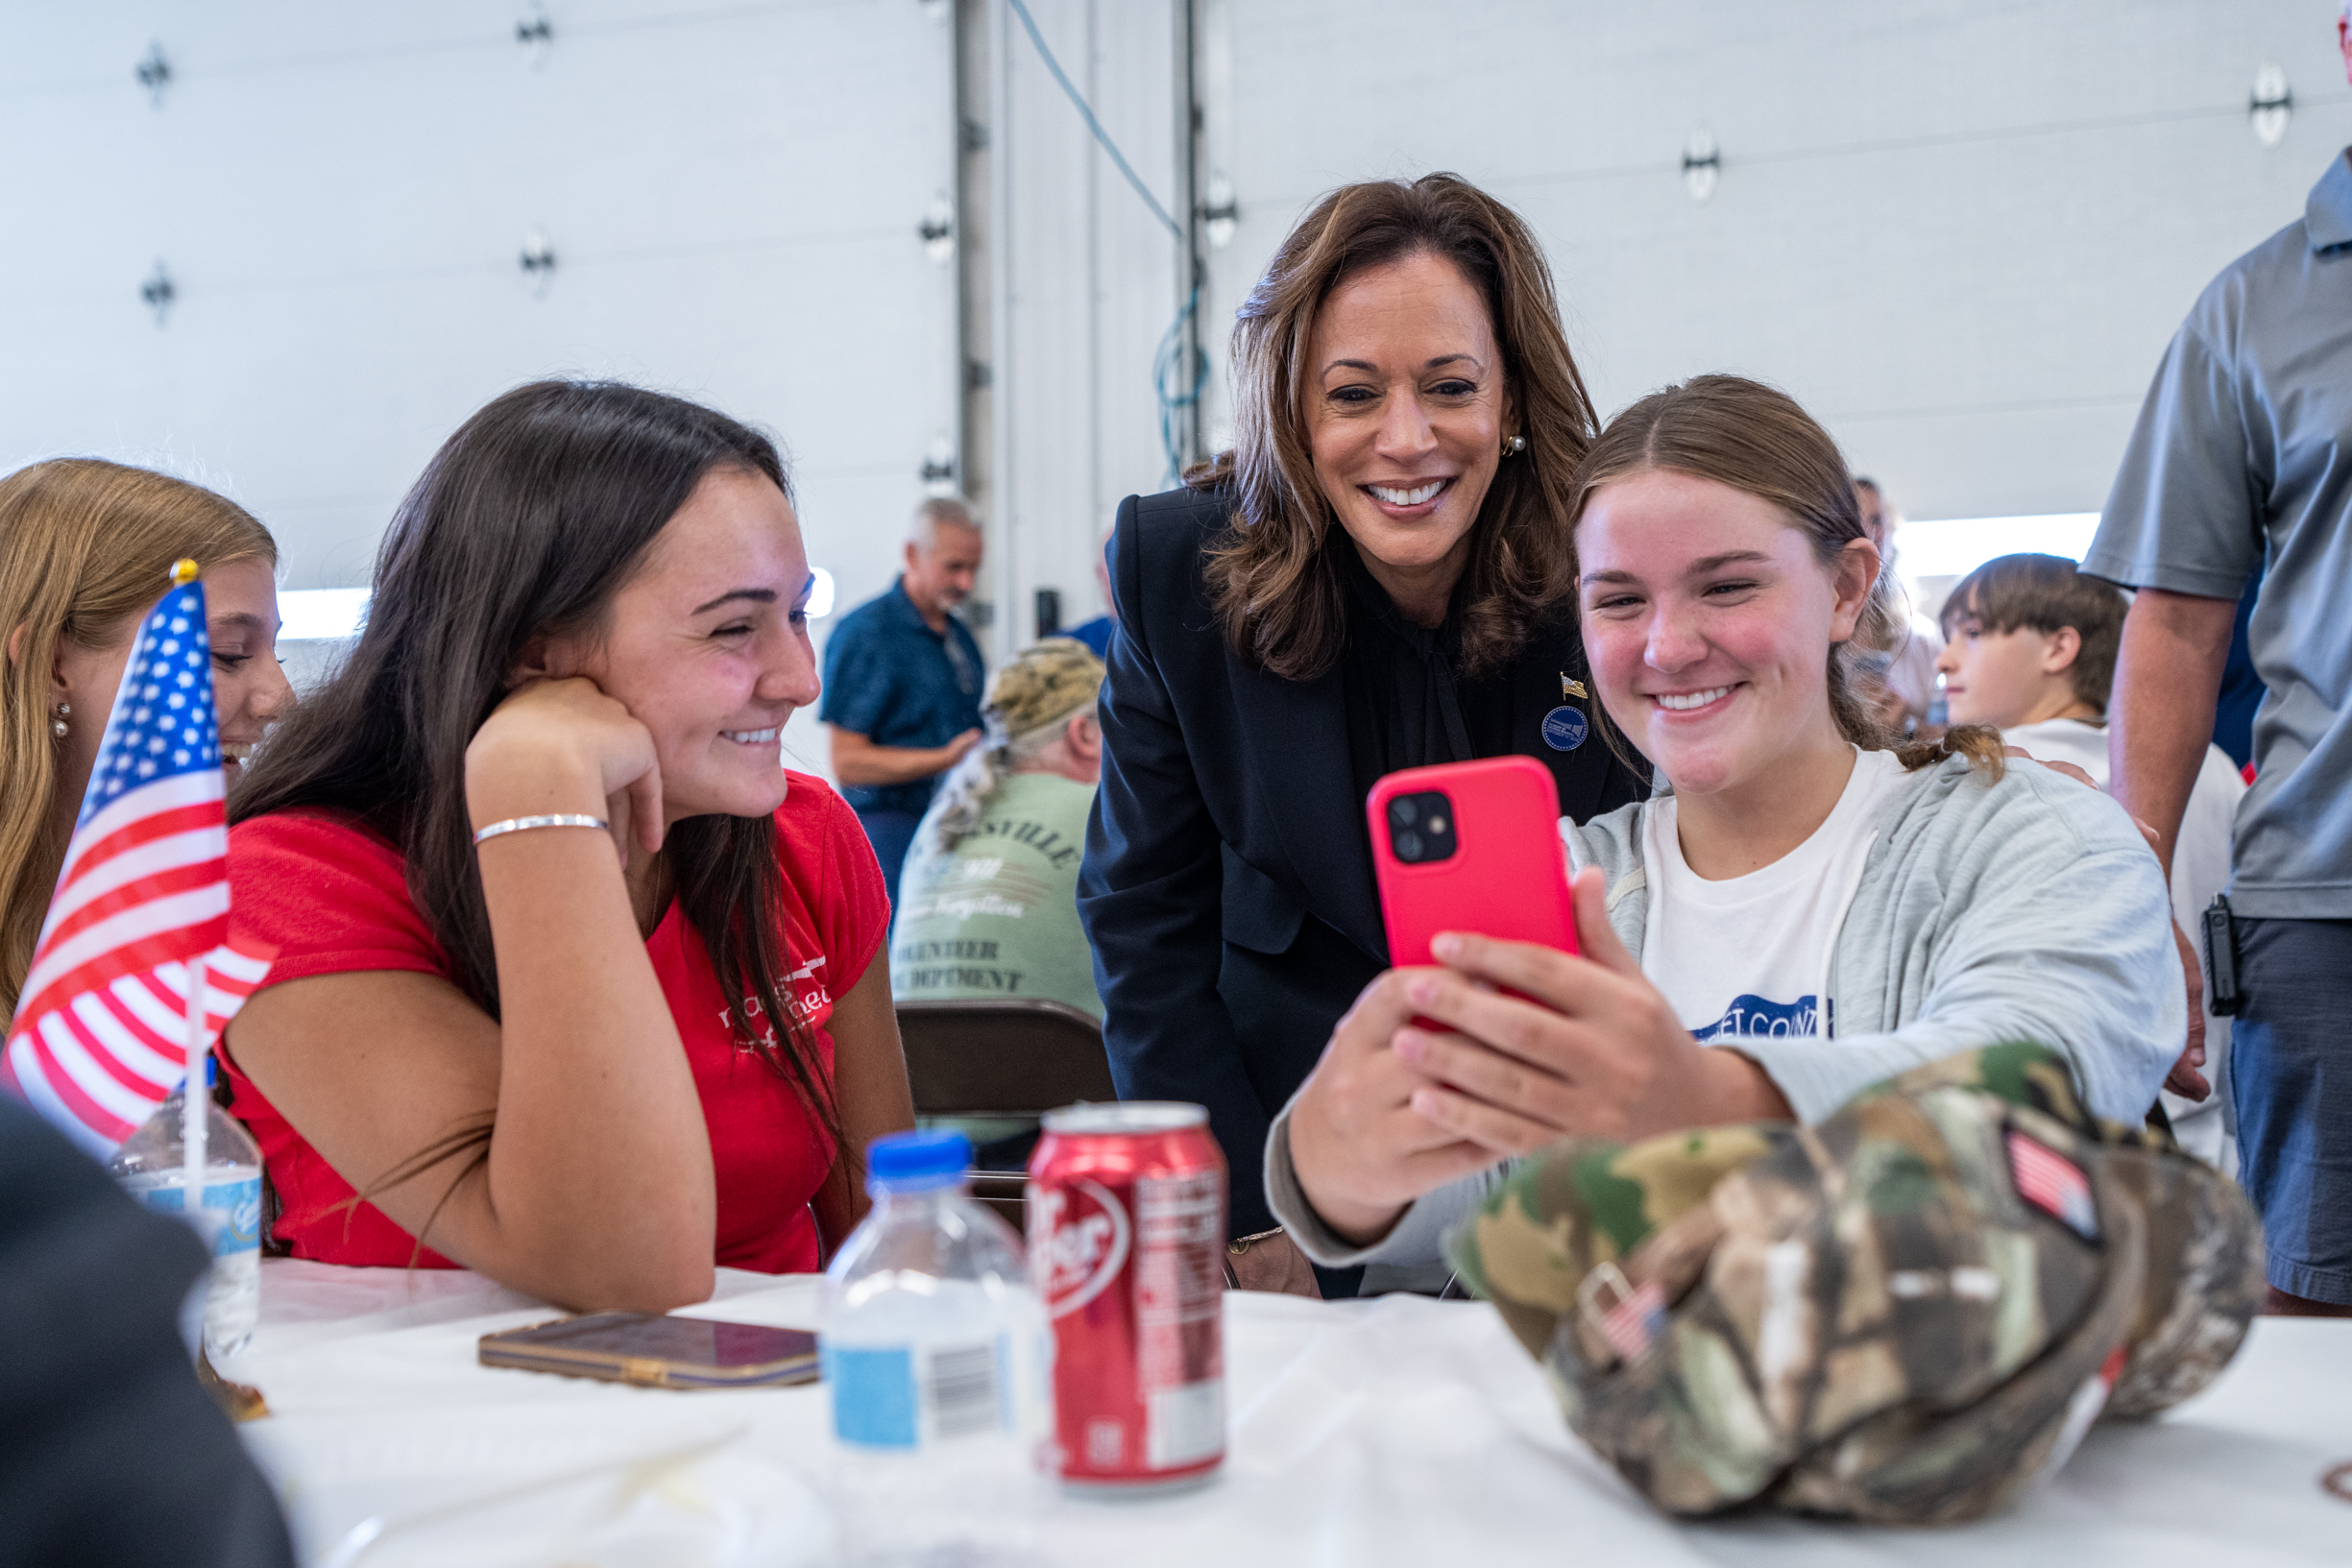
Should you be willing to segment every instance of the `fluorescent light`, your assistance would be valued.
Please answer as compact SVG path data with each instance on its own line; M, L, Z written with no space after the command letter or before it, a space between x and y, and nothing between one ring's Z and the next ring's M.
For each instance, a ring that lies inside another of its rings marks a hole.
M1961 576L1995 558L2012 553L2037 553L2062 556L2079 562L2089 549L2101 514L2077 513L1947 519L1905 519L1895 538L1899 567L1906 577Z
M282 624L279 636L280 641L342 639L355 635L364 620L373 592L367 588L334 589L280 591L277 598Z
M2075 563L2091 551L2091 536L2098 533L2098 513L2038 513L2029 518L1905 518L1896 531L1896 570L1912 601L1912 611L1932 623L1943 609L1943 598L1960 579L2000 555L2061 555Z
M280 591L277 598L282 622L279 641L344 639L356 634L364 620L373 592L367 587ZM825 568L815 568L812 574L813 580L806 609L811 618L822 618L831 613L836 595L833 575Z
M2100 516L2097 512L1984 518L1903 520L1895 535L1896 567L1918 611L1932 618L1953 583L1991 560L2010 554L2032 553L2060 556L2079 563L2090 548Z

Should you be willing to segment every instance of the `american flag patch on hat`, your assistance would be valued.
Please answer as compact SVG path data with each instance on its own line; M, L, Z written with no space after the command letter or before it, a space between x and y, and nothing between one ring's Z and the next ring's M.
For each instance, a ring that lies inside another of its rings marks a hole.
M1619 1356L1629 1362L1639 1359L1663 1326L1664 1305L1661 1292L1655 1283L1645 1282L1605 1314L1601 1325L1603 1334Z
M1636 1289L1614 1263L1605 1262L1596 1266L1579 1286L1578 1304L1584 1318L1622 1362L1638 1360L1664 1326L1666 1302L1657 1283L1646 1281Z
M2079 1166L2012 1126L2006 1133L2007 1150L2016 1191L2022 1198L2064 1224L2087 1242L2097 1242L2100 1234L2096 1204L2087 1176Z

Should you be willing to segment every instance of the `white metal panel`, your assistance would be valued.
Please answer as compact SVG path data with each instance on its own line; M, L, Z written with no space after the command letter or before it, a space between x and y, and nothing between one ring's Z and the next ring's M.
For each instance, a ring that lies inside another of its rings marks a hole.
M1019 20L999 5L997 90L989 132L1000 214L994 379L1000 443L989 577L999 603L994 650L1000 659L1033 639L1035 589L1058 589L1065 629L1102 611L1093 565L1096 539L1124 495L1164 488L1166 475L1152 373L1154 353L1176 313L1176 239L1121 176L1050 73ZM1170 0L1027 0L1046 43L1161 207L1182 220L1176 186L1175 15Z
M953 184L952 40L932 9L910 0L842 0L711 8L610 0L548 6L555 37L537 66L513 35L527 7L447 0L361 9L247 3L9 7L0 15L12 42L0 88L0 208L11 213L0 255L0 464L72 450L164 463L230 490L278 532L290 588L364 583L384 519L431 451L467 414L505 387L544 374L618 375L693 397L774 431L791 454L813 561L834 570L844 609L887 585L928 443L955 426L954 273L928 261L914 230L933 196ZM179 293L160 328L139 302L138 285L160 256ZM518 256L534 227L553 244L558 267L543 291L522 275ZM132 78L153 39L174 73L157 107Z
M2197 0L1795 0L1776 6L1719 0L1659 7L1529 0L1437 9L1401 0L1207 0L1210 160L1232 177L1242 211L1236 242L1214 255L1216 320L1224 323L1282 234L1319 192L1349 180L1453 169L1488 186L1526 216L1551 253L1579 357L1604 414L1661 383L1709 369L1736 370L1782 384L1831 424L1856 467L1878 472L1912 515L1963 516L2097 508L2162 348L2200 286L2227 260L2300 214L2307 190L2352 133L2352 116L2327 0L2215 5ZM2264 149L2249 132L2245 108L2256 70L2267 60L2285 65L2297 107L2283 145ZM1682 146L1702 126L1718 138L1723 171L1711 200L1693 203L1679 178Z

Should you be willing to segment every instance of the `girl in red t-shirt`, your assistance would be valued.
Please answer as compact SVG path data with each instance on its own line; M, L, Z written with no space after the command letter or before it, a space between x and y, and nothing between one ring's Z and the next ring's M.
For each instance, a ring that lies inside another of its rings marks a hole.
M781 766L780 731L819 690L804 606L812 580L776 447L737 422L679 399L615 384L537 383L497 398L452 435L398 511L382 546L369 622L344 667L283 725L231 806L230 876L238 923L280 950L269 981L234 1021L224 1049L236 1112L257 1135L283 1211L275 1230L300 1256L345 1264L457 1264L568 1307L664 1310L708 1297L715 1265L775 1272L814 1269L865 1210L854 1150L912 1118L881 946L889 910L875 859L852 813L822 782Z

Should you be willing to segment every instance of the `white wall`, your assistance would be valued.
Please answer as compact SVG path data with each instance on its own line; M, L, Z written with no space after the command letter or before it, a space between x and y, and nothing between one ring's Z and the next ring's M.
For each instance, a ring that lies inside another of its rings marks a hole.
M952 0L813 0L720 8L665 0L547 0L555 39L536 67L512 34L532 1L326 8L306 0L0 0L0 464L74 450L165 463L230 489L279 533L293 589L363 583L384 518L439 440L492 394L544 373L616 374L686 392L776 430L794 456L814 561L836 571L843 609L885 586L927 446L958 423L955 274L927 260L914 228L954 177ZM2227 259L2291 219L2352 120L2333 40L2334 0L1699 0L1647 7L1590 0L1197 0L1206 159L1234 184L1240 230L1211 261L1203 334L1215 361L1206 423L1224 425L1223 349L1232 310L1281 235L1318 193L1346 180L1452 168L1491 186L1534 224L1557 267L1573 342L1605 411L1667 379L1717 368L1768 376L1808 402L1913 519L2097 509L2148 375L2196 289ZM1178 249L1095 146L1002 0L983 0L972 46L985 50L989 267L991 635L998 657L1030 639L1034 588L1058 587L1066 624L1094 614L1093 540L1121 496L1165 482L1151 361L1177 304ZM1032 0L1038 26L1162 205L1178 205L1177 0ZM2255 70L2283 64L2298 103L2283 146L2260 147L2244 115ZM1678 173L1685 138L1703 126L1719 139L1724 170L1710 201L1691 202ZM560 261L542 298L516 264L534 225ZM159 256L180 295L158 329L137 291ZM160 108L132 79L153 39L174 66ZM824 749L801 721L791 745L812 764Z
M1167 475L1152 377L1153 354L1178 310L1176 241L1102 152L1016 19L1000 1L991 9L994 79L989 131L997 221L993 362L997 453L988 575L996 604L993 656L1000 659L1033 639L1033 590L1058 588L1065 628L1103 609L1093 567L1095 540L1126 495L1165 489ZM1044 40L1162 207L1182 218L1176 196L1176 0L1028 0Z
M1776 381L1805 401L1913 519L2097 511L2163 348L2201 286L2226 261L2297 216L2329 157L2352 138L2352 102L2334 45L2335 0L1695 0L1639 7L1606 0L1497 0L1439 8L1413 0L1201 0L1205 158L1233 181L1241 226L1211 260L1212 433L1229 426L1222 359L1232 312L1281 236L1320 193L1346 181L1452 169L1492 189L1531 222L1554 262L1574 348L1604 415L1659 384L1704 371L1732 370ZM1106 431L1152 428L1145 350L1128 344L1102 375L1097 419ZM2283 144L2266 149L2249 131L2246 109L2257 69L2282 64L2297 105ZM1723 170L1711 199L1694 203L1680 178L1683 146L1699 127L1718 139ZM1103 271L1095 286L1158 307L1166 274ZM1015 424L1016 466L1048 461L1067 432ZM1075 221L1013 236L1031 253L1081 246L1086 230ZM1124 94L1152 91L1153 62L1128 71L1104 58L1095 69ZM1055 295L1064 331L1084 329L1075 291ZM1099 495L1153 482L1132 470L1100 474ZM1009 178L1050 178L1016 140ZM1166 120L1128 104L1142 133Z
M288 588L364 584L383 522L430 452L469 412L509 385L546 374L619 375L696 398L772 430L791 454L812 561L836 572L843 609L885 586L932 437L956 426L955 275L929 262L915 231L929 203L953 182L952 47L943 7L893 0L695 8L643 0L549 0L554 39L537 64L513 35L531 4L422 0L364 8L266 0L66 5L22 0L0 8L0 466L73 451L161 464L221 487L256 512L280 539ZM544 295L521 272L519 252L537 226L559 260ZM179 294L160 328L137 292L160 256ZM153 40L173 69L158 107L133 78ZM825 752L803 720L787 742L809 764Z

